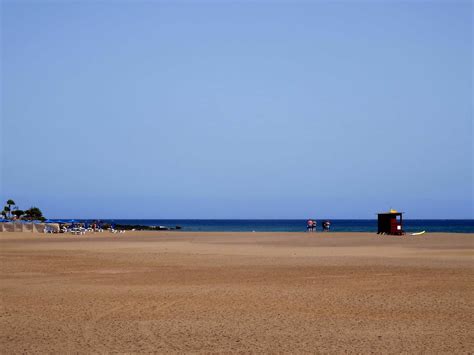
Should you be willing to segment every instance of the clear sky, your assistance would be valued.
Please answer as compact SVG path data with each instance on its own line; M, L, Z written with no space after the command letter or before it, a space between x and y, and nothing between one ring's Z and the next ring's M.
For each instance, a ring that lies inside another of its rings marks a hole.
M69 1L2 1L2 90L1 135L2 145L0 198L13 198L21 207L40 206L48 218L374 218L377 211L395 208L406 212L406 218L473 218L473 90L472 85L473 7L471 1L368 2L268 1L197 2L145 1Z

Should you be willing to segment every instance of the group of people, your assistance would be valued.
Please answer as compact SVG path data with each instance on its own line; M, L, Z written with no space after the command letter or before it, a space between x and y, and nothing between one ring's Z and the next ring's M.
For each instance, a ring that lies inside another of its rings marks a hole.
M307 231L310 232L315 232L317 229L317 224L316 220L309 219L307 222ZM331 222L327 220L323 222L322 223L322 231L325 232L329 231L331 223L329 223Z

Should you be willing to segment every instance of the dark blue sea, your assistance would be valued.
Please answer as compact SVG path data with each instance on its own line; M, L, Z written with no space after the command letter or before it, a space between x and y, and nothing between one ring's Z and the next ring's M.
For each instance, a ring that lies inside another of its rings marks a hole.
M227 231L231 232L235 231L278 232L302 232L306 230L306 220L228 220L220 219L216 220L196 219L107 219L102 222L127 225L135 225L158 226L173 227L180 226L183 231ZM418 231L437 232L474 233L474 219L464 220L408 220L404 219L404 230L408 232L416 232ZM340 232L377 232L377 220L364 220L332 219L331 222L331 231ZM324 220L318 220L317 230L321 230L321 222Z

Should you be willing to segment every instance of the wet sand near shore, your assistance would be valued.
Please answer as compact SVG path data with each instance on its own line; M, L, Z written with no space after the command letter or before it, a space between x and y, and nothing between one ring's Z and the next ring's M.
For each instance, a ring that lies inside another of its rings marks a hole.
M441 233L398 237L361 233L201 233L171 231L167 232L128 232L124 234L99 233L82 236L23 233L0 233L0 344L2 353L120 352L125 353L156 352L273 352L299 353L303 352L468 353L474 351L474 297L473 277L474 235Z

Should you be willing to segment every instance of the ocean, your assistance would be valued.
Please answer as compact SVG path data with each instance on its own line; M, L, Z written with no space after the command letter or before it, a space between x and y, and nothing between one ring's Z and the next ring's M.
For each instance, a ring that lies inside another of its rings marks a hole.
M220 231L237 232L241 231L272 232L301 232L306 231L306 220L284 219L259 220L253 219L158 219L104 219L102 222L127 225L162 226L171 227L180 226L183 231ZM427 220L403 219L405 232L416 232L420 231L435 232L470 233L474 233L474 219L460 220ZM332 219L331 222L331 231L338 232L377 232L377 220L373 219L368 220L350 219ZM321 230L321 223L324 219L318 220L317 230Z

